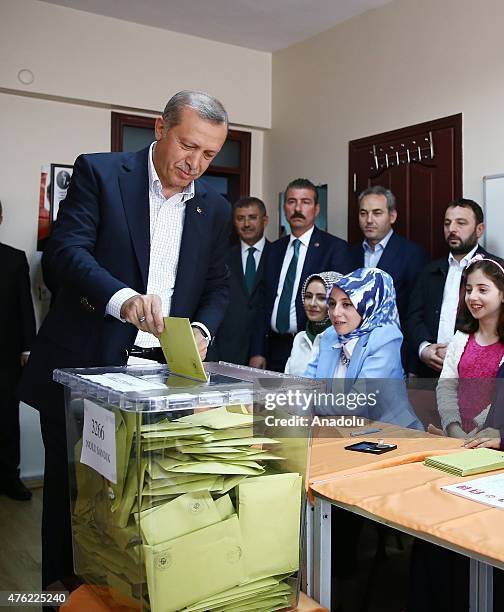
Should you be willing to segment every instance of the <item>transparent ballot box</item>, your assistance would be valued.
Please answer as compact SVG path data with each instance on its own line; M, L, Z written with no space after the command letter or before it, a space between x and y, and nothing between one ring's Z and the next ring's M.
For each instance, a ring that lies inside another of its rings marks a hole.
M208 381L201 382L171 373L164 365L62 370L55 370L54 379L65 387L66 415L75 573L112 608L159 612L186 611L290 610L296 607L300 581L299 571L302 554L306 474L310 447L310 427L296 426L310 415L310 394L320 386L317 382L227 364L205 363Z

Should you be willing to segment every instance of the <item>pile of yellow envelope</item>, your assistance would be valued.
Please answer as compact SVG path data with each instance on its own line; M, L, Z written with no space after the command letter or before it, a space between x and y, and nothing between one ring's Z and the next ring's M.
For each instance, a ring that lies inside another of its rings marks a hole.
M136 494L135 460L130 458L135 430L135 415L110 408L115 412L116 422L116 442L117 484L111 483L91 468L80 463L82 440L77 443L74 450L75 482L77 493L72 512L72 525L74 544L74 561L76 572L90 584L108 584L119 603L137 608L145 604L141 602L144 589L145 575L142 569L142 559L141 542L135 521L130 517Z
M300 552L299 547L302 492L302 478L299 473L278 471L283 459L281 443L273 438L254 436L252 415L243 407L223 407L194 413L178 419L144 423L135 444L133 436L135 421L124 414L116 420L116 440L121 439L122 448L117 447L118 485L97 484L96 473L77 463L77 500L74 511L74 535L78 547L87 552L87 562L96 567L86 567L86 577L93 574L123 595L141 600L141 582L145 580L148 587L148 601L153 612L252 611L270 611L288 608L293 603ZM108 546L105 557L98 555L91 559L100 537Z

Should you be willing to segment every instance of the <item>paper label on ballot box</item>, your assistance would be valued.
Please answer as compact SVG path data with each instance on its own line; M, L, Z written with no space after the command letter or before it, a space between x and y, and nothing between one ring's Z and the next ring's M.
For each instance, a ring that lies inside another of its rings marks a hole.
M94 469L108 480L117 485L116 454L115 419L114 412L106 409L84 398L84 418L82 452L81 453L80 462Z

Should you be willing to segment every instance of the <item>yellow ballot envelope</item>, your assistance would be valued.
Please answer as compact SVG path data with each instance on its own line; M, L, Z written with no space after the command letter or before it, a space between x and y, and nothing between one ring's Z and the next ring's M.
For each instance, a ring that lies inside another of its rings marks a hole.
M242 556L242 540L237 516L233 514L231 518L172 540L153 546L144 545L144 549L150 602L153 610L161 610L165 612L172 612L236 586L243 582L246 577L243 569Z
M179 496L174 500L163 505L143 517L141 528L145 541L150 545L155 545L165 541L174 539L221 521L221 516L216 505L208 491L200 491Z
M194 426L213 429L222 430L239 427L253 426L254 420L254 415L247 412L244 413L231 411L225 406L214 409L187 415L176 420L178 423L189 423Z
M162 349L168 366L171 371L184 376L188 376L198 380L206 382L208 378L202 363L197 347L193 332L188 318L172 317L164 317L164 329L159 338Z
M252 478L248 478L238 485L239 521L242 534L245 570L250 580L297 571L299 563L300 512L302 489L302 477L296 473L283 473Z

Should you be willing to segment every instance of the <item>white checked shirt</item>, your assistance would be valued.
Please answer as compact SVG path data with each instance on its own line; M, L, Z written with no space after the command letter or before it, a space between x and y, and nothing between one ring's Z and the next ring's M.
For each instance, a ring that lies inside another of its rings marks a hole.
M162 193L162 185L154 166L152 156L155 143L152 143L149 153L148 167L149 179L150 240L150 259L147 289L147 294L155 294L161 296L163 317L169 315L178 266L179 254L185 215L185 202L194 197L194 181L180 192L167 199ZM120 312L122 305L125 301L138 293L132 289L126 287L113 295L106 307L106 313L120 319ZM159 341L155 336L147 332L139 331L134 344L141 347L159 347Z
M297 266L290 307L289 332L293 334L297 334L296 298L298 293L301 275L309 244L315 226L307 231L298 238L301 244L299 250ZM285 254L280 274L274 306L271 319L271 328L277 333L276 322L279 302L288 268L294 253L293 243L296 239L295 235L290 234L290 241Z

